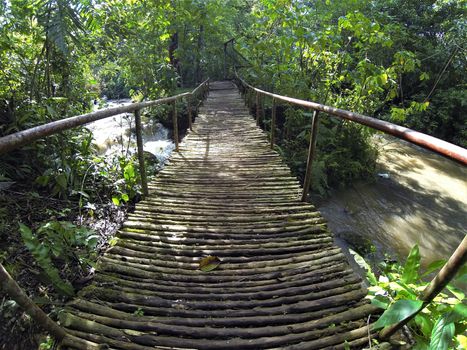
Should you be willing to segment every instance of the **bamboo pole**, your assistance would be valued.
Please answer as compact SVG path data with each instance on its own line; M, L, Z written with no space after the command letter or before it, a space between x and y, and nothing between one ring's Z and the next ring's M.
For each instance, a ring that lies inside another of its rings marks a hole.
M262 95L261 100L261 118L264 128L265 122L265 99L266 101L265 95Z
M173 128L173 132L175 145L175 149L178 153L179 149L179 142L178 125L178 121L176 105L176 101L175 100L172 104L173 108L172 110Z
M270 146L272 150L274 146L275 133L276 115L276 102L274 97L272 100L272 116L271 121L270 140Z
M260 95L257 91L256 94L256 125L259 125L260 106L260 101L259 103L260 97Z
M137 145L139 164L140 168L141 184L144 196L146 197L148 194L148 187L146 170L145 165L144 152L142 135L141 114L140 110L135 110L134 114L135 116L136 133Z
M13 279L0 262L0 285L5 292L33 319L39 325L45 329L55 338L60 341L67 335L66 331L61 327L59 326L33 302Z
M302 196L301 200L306 201L309 190L310 190L312 173L312 166L313 160L316 150L317 134L319 119L319 111L315 110L313 114L311 131L309 147L307 162L306 171L303 188Z
M35 321L35 323L39 325L57 340L63 343L79 345L86 349L95 350L103 348L102 346L74 337L67 333L65 329L61 327L39 308L27 295L10 275L0 262L0 286L6 293L10 297Z
M192 121L192 114L191 103L192 95L188 95L190 96L187 96L187 103L188 117L189 127L190 131L194 130L192 128L193 119Z

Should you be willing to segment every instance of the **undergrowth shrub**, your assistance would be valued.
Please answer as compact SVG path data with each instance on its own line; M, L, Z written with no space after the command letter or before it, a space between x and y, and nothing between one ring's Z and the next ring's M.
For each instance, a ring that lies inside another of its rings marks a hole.
M348 186L355 180L370 177L375 172L377 152L371 141L372 132L367 128L348 121L344 121L322 114L320 118L316 153L313 161L312 176L312 188L324 197L331 188L335 188ZM284 130L280 131L282 136L277 148L294 173L299 179L303 180L305 173L311 129L312 113L292 108L285 110Z
M77 274L76 271L70 271L73 266L79 266L82 271L86 273L89 267L92 267L97 256L95 249L99 237L91 230L84 227L78 227L72 223L67 221L50 221L40 225L38 229L34 231L22 223L19 224L19 229L24 243L42 270L49 281L59 293L71 297L74 293L74 288L68 280L62 278L61 275L73 276ZM58 260L63 268L69 271L59 271L56 263Z
M446 289L437 295L425 308L423 302L419 300L422 293L429 283L425 280L440 269L447 262L443 260L433 262L422 273L420 268L421 258L418 246L414 245L404 264L389 259L378 264L380 272L378 277L361 257L354 253L357 263L367 271L367 279L370 284L368 297L373 304L385 310L383 314L373 327L377 329L389 326L416 314L414 318L408 322L408 326L415 340L412 349L419 350L431 349L429 350L465 349L467 344L467 338L465 334L467 327L467 310L465 293L456 286L467 283L467 267L464 265L453 280L448 284Z

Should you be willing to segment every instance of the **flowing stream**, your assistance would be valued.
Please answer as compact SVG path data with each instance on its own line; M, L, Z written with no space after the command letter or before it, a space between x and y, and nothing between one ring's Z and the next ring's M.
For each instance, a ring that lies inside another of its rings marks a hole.
M394 138L385 136L376 140L380 153L378 164L378 175L373 182L356 184L350 188L337 191L328 199L318 204L319 209L328 222L330 229L335 233L337 241L343 240L354 246L363 245L367 242L373 243L376 248L372 259L379 260L387 253L392 256L404 259L414 244L419 244L423 266L439 259L447 258L452 254L467 232L467 169L462 165L414 145Z
M136 146L135 123L133 114L129 113L125 113L90 123L85 126L93 133L94 141L101 153L106 154L123 151L132 154L136 151ZM174 144L169 138L169 130L159 123L151 121L147 122L143 121L143 146L145 151L150 153L157 158L158 164L162 165L169 157L171 153L175 148ZM96 106L96 110L100 108L108 108L122 106L132 103L128 98L123 100L109 100L102 106Z

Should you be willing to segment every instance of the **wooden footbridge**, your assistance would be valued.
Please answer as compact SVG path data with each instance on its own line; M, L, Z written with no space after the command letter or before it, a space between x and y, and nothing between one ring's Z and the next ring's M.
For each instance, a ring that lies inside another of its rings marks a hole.
M72 335L97 343L106 343L117 349L179 348L184 349L262 349L266 348L319 349L343 344L345 340L354 345L368 344L367 316L378 311L365 298L366 292L359 277L351 270L339 248L335 246L322 218L313 206L300 202L301 188L277 153L271 150L265 134L255 124L234 85L229 82L211 84L212 91L193 128L165 168L149 186L150 195L138 205L118 234L119 242L101 258L93 284L82 291L78 297L68 305L64 325ZM218 268L209 272L199 270L201 258L215 255L220 261Z
M6 289L34 317L62 342L63 348L86 349L104 348L140 350L161 349L339 349L364 347L375 334L370 327L381 311L369 303L361 280L349 265L340 249L336 247L323 219L313 206L302 200L302 188L275 151L271 150L270 141L251 116L234 84L230 82L210 83L210 93L192 128L166 166L148 186L149 193L137 206L118 233L118 242L100 258L94 280L70 302L60 316L60 326L53 322L30 301L2 268L0 275ZM426 303L439 292L439 288L465 258L465 241L456 259L431 289L432 295L424 295ZM206 256L211 256L217 267L209 272L200 270L200 264ZM9 139L3 144L25 144L29 135ZM257 107L260 91L242 83L243 88L256 93ZM288 103L298 100L285 98ZM37 131L30 137L37 138Z

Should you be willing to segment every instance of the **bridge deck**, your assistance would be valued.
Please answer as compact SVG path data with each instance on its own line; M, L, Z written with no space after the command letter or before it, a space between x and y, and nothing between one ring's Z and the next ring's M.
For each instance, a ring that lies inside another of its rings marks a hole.
M80 292L79 297L68 304L62 323L72 334L96 343L107 343L111 349L299 349L344 348L344 340L356 347L368 344L367 318L376 309L364 298L366 294L359 278L349 267L343 254L334 244L322 218L312 205L300 202L300 187L276 152L270 150L265 134L257 128L232 83L213 83L211 94L178 153L173 154L169 164L150 185L150 196L138 204L120 231L118 244L110 249L100 260L93 284ZM212 272L199 271L199 261L206 255L218 256L222 263Z

